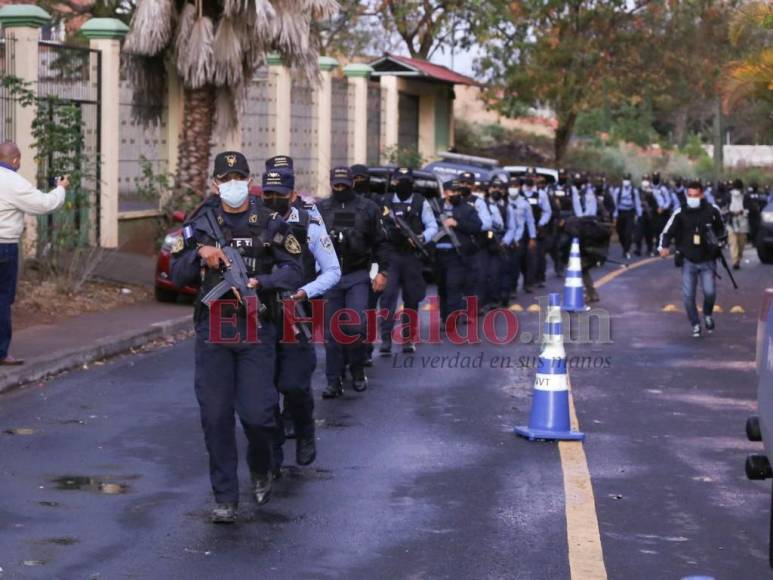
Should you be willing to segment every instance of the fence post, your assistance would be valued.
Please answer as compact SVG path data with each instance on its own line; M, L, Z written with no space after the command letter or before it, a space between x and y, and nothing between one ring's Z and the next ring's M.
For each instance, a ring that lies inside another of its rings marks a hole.
M101 52L100 76L101 80L100 103L100 169L101 181L99 206L100 210L100 234L99 245L106 248L118 248L119 155L120 99L120 51L121 41L129 31L128 26L119 20L111 18L92 18L80 28L80 33L90 41L90 47Z
M291 116L292 112L291 101L291 91L292 81L289 69L283 64L279 55L272 53L266 58L269 66L269 74L274 75L274 82L275 94L272 99L272 103L275 122L275 155L289 155L291 134Z
M388 163L387 153L398 146L399 138L399 102L398 77L393 75L384 75L380 77L380 83L385 95L384 110L381 112L384 119L384 133L382 136L382 163Z
M332 147L332 71L339 66L338 61L331 57L319 57L320 77L320 83L318 87L317 106L318 129L317 134L317 193L328 191L329 186L329 173L331 169Z
M0 11L0 25L4 27L6 37L9 41L7 49L10 53L7 69L8 73L28 83L33 95L37 96L37 91L39 56L39 29L51 20L50 15L40 7L33 5L6 5ZM35 159L34 138L32 134L32 127L35 116L35 106L23 107L17 99L13 105L15 128L14 140L22 154L19 173L33 184L37 183L37 163ZM25 230L22 242L22 252L24 256L34 256L37 239L37 218L33 216L25 216Z
M367 164L367 129L368 79L373 70L369 65L354 63L347 65L344 69L344 73L354 90L353 148L352 164Z

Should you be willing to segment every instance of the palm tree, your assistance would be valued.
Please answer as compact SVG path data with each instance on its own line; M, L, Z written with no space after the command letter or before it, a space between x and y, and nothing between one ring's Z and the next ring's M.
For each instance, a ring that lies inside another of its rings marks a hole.
M730 39L734 45L747 44L755 47L744 58L731 62L727 69L727 84L723 90L727 108L744 99L762 100L770 104L773 112L773 42L773 5L767 0L749 2L739 7L730 24Z
M167 68L176 74L184 90L184 114L174 186L174 203L189 207L199 202L207 187L210 146L214 132L221 135L236 127L238 111L245 97L247 85L269 51L278 51L285 63L307 78L316 79L318 50L310 32L312 21L328 19L335 15L339 4L334 0L138 0L125 45L125 51L139 57L132 68L134 75L145 76L154 71L163 73ZM138 92L158 96L159 85L135 76L134 85Z

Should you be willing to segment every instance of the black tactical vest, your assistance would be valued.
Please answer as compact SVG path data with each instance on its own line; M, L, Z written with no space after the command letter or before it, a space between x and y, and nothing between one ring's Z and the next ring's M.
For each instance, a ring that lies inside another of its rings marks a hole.
M305 210L296 207L298 214L298 222L287 222L291 232L299 242L301 249L301 256L303 271L303 284L305 285L315 279L316 275L316 261L309 247L309 227L311 220L309 212Z
M355 196L353 200L343 203L335 201L332 197L321 201L318 205L318 209L322 217L334 246L342 269L343 274L363 269L369 269L372 261L373 248L369 247L368 241L370 224L368 207L372 203L359 196Z
M414 233L420 236L424 232L424 228L421 214L423 208L424 198L422 195L414 193L410 203L402 201L395 202L392 197L385 199L384 206L391 209L396 216L403 219ZM386 229L388 238L400 248L404 250L412 250L412 248L404 236L399 231L396 225L390 218L385 216L383 221Z

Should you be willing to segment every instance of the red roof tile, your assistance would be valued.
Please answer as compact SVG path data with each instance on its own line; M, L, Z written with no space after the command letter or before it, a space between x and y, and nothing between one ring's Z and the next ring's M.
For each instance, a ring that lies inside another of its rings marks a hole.
M387 53L385 56L399 63L416 70L426 76L436 80L453 84L472 85L478 85L482 84L471 78L456 72L444 66L435 64L424 60Z

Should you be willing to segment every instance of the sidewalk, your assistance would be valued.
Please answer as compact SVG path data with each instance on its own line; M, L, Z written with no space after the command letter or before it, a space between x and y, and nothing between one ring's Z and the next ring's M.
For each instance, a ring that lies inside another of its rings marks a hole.
M163 304L152 302L143 302L106 312L85 314L64 320L52 325L35 326L14 332L10 352L14 357L24 359L26 364L15 367L0 367L0 393L18 385L41 379L48 375L79 366L86 363L126 351L155 339L172 336L181 331L192 329L192 306L184 304Z

